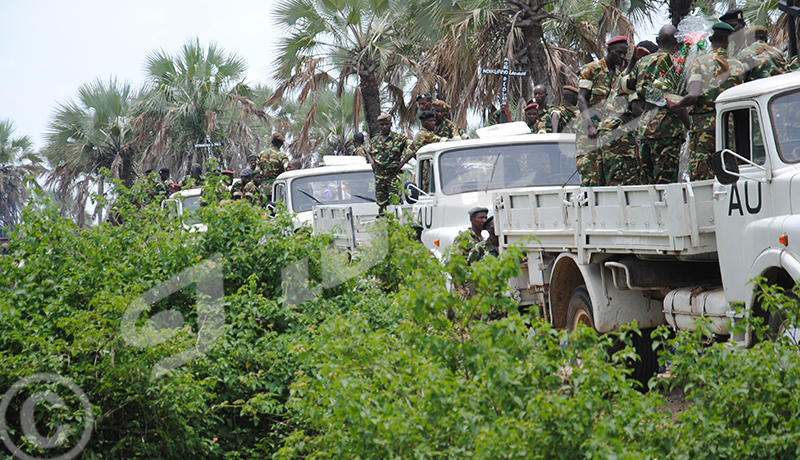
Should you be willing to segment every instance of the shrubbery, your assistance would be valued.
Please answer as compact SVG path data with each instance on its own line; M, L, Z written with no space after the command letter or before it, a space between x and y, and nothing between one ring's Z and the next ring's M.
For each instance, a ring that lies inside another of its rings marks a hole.
M517 271L517 251L467 267L458 257L443 266L413 239L413 232L391 220L381 224L390 252L368 271L350 279L344 257L327 255L328 238L290 232L290 215L265 216L245 202L201 210L209 231L191 235L155 206L123 210L125 223L80 230L41 200L27 209L6 256L0 259L0 388L3 392L28 374L51 372L71 379L87 394L94 414L94 432L83 454L85 458L493 458L798 458L799 364L796 345L787 340L765 341L748 351L725 343L711 343L706 328L671 339L665 329L656 330L660 342L671 342L672 380L650 381L655 390L673 386L685 389L691 403L681 414L670 413L658 391L642 394L630 386L623 363L633 355L630 346L609 357L611 340L630 344L636 329L601 338L586 329L567 335L539 321L534 314L520 314L506 294L506 280ZM186 318L178 333L166 343L142 348L126 343L120 327L123 314L144 291L218 254L223 276L225 321L219 343L199 357L153 380L150 373L160 360L196 346L196 332L204 323L196 314L197 290L193 284L152 305L143 317L174 309ZM79 411L37 409L38 429L71 423L63 449L37 450L22 435L19 422L8 421L12 441L34 455L53 457L77 443L86 414ZM338 270L342 284L328 286L298 305L287 300L281 270L307 258L310 288L321 284L326 270ZM466 302L445 288L448 275L456 286L470 281L478 293ZM10 415L20 411L27 390L8 402ZM794 305L769 290L767 305ZM355 254L355 262L370 256Z

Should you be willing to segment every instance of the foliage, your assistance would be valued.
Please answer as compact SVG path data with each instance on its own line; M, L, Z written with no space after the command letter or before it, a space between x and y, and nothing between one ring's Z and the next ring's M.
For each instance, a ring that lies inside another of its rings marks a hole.
M41 157L33 151L33 140L28 136L12 137L15 129L13 123L9 120L0 120L0 236L4 236L6 227L13 227L19 219L21 211L27 198L27 193L25 179L30 178L35 179L43 170ZM38 183L34 183L38 188Z

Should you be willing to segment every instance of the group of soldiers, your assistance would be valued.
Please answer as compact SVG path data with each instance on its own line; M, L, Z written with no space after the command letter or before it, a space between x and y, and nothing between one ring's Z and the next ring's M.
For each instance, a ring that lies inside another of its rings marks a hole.
M677 29L671 25L662 26L657 37L657 45L647 41L638 43L628 61L628 38L623 36L612 37L607 43L606 58L587 64L581 69L577 103L579 118L576 144L577 154L576 165L584 186L656 184L678 182L680 153L688 131L688 174L691 181L714 178L710 166L711 156L715 151L715 99L723 91L744 82L797 70L797 61L788 62L781 52L768 44L767 30L760 26L747 29L742 10L732 9L719 18L720 22L714 24L709 39L712 49L696 58L688 72L688 94L676 101L666 94L663 101L654 100L659 79L663 78L664 64L680 58L677 54L682 44L676 39ZM541 121L535 125L536 130L549 132Z
M261 206L272 200L272 184L281 173L301 168L301 163L298 159L289 161L287 157L281 150L285 140L282 134L276 132L272 137L270 147L259 154L252 154L248 156L249 167L244 168L240 173L240 181L234 181L234 172L229 170L213 171L204 177L202 173L202 166L195 164L190 170L190 174L179 182L174 181L170 176L170 170L166 167L159 169L157 179L151 169L145 172L146 180L149 181L148 194L152 197L165 198L174 193L181 190L202 187L201 204L206 204L212 200L217 202L230 199L237 200L245 199Z
M391 202L391 197L397 193L397 188L393 183L402 170L403 166L416 156L417 150L430 143L469 138L464 130L449 119L450 107L446 102L440 100L434 101L429 93L422 93L416 98L421 126L413 140L400 133L392 131L392 116L385 113L378 116L377 121L381 134L372 139L367 147L363 147L363 135L357 147L357 154L363 154L373 169L375 176L375 196L381 214ZM427 178L423 176L422 183L426 182Z

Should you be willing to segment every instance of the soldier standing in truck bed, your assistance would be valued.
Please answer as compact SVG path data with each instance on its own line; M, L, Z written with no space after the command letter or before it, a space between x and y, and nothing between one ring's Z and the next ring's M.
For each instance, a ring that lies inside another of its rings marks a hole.
M768 32L766 28L762 26L748 28L745 34L747 45L736 57L744 66L746 82L781 74L786 73L787 61L782 52L776 48L767 44L768 38Z
M556 107L551 113L552 133L576 133L580 112L576 105L579 90L573 86L565 85L562 90L562 95L563 105Z
M458 140L467 138L465 132L453 122L447 119L446 116L448 112L446 103L440 99L432 103L432 104L437 123L434 133L439 136Z
M410 144L409 140L406 136L392 131L392 117L385 113L378 116L377 120L381 135L372 138L365 156L373 169L375 177L375 191L376 201L379 207L379 213L383 213L385 209L391 202L391 198L397 191L393 184L394 180L401 170L400 162L402 161L404 153Z
M265 185L267 188L267 193L271 200L272 192L272 184L278 176L285 171L285 165L288 161L286 155L280 150L284 143L285 139L281 133L274 133L272 137L270 148L260 154L258 161L258 168L265 177Z
M735 31L729 24L723 22L712 25L713 34L710 38L713 49L710 53L698 57L692 65L689 80L689 94L676 104L666 101L671 110L689 106L693 121L690 129L689 150L689 175L691 180L713 179L714 175L710 168L710 159L716 148L716 138L715 134L716 116L714 101L723 91L744 82L744 69L739 61L728 54L729 37Z

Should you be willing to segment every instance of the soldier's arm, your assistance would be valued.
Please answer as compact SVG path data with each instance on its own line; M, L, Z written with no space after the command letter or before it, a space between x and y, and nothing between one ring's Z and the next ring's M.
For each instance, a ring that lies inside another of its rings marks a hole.
M558 111L554 111L551 116L551 120L552 132L555 133L559 133L560 114Z
M374 171L376 171L377 167L375 162L369 150L371 150L368 148L364 150L366 159Z
M578 106L587 131L588 137L593 139L597 137L597 132L595 127L591 120L588 103L591 93L590 89L583 87L581 87L578 96Z
M667 105L670 110L676 111L679 109L693 106L697 101L702 92L702 81L695 79L693 74L689 84L689 93L677 103L674 104L667 100Z

